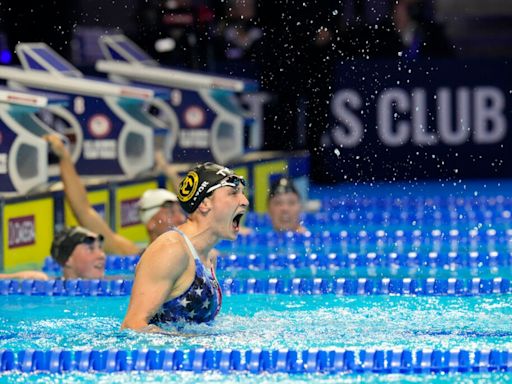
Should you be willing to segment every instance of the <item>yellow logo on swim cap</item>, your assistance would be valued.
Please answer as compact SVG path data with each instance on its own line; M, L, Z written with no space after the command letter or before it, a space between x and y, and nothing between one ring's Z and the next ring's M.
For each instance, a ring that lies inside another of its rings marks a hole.
M191 199L194 195L198 187L199 183L199 177L197 173L191 170L186 176L182 182L180 183L180 187L178 193L178 197L180 201L185 202Z

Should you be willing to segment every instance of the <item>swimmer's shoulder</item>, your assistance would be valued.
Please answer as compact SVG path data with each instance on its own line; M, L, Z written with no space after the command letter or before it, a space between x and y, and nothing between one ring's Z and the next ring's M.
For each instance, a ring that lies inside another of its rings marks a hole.
M186 261L188 258L187 250L182 236L177 231L168 231L157 238L147 247L141 257L141 260L148 259L157 259L159 260L172 259L176 261Z

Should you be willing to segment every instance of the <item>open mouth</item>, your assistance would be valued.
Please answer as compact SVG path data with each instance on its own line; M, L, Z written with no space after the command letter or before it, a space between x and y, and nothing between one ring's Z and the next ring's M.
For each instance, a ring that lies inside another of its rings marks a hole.
M94 268L100 270L104 270L105 268L105 261L102 261L98 262L94 264Z
M234 218L232 223L233 227L235 230L239 230L240 224L240 222L243 216L243 213L238 213Z

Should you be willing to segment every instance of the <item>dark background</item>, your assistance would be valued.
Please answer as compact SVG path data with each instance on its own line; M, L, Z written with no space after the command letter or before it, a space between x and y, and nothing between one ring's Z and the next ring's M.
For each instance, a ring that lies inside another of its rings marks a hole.
M260 82L262 90L274 96L265 111L265 149L310 150L313 180L330 183L351 180L450 179L478 177L512 177L510 132L497 146L481 146L470 142L458 147L442 145L430 147L408 145L398 148L387 148L375 139L375 116L365 112L365 141L355 148L337 147L327 140L334 124L329 102L337 90L349 87L359 89L370 104L372 95L399 80L409 90L416 85L427 86L434 90L442 86L476 86L496 83L508 95L506 102L507 128L510 121L510 91L512 87L510 60L512 56L512 2L505 0L486 1L472 0L427 0L408 10L426 30L419 57L408 57L393 33L392 1L382 0L254 1L254 15L239 21L229 1L134 1L67 0L35 1L6 0L0 4L0 61L4 64L17 64L14 52L17 42L44 41L87 74L92 74L94 62L101 57L96 41L99 35L124 32L162 64L253 78ZM262 30L261 36L237 57L230 56L232 48L224 33L228 25L235 25L235 31L254 29ZM158 52L154 42L170 36L177 42L172 52ZM317 45L314 37L321 27L330 31L330 38L326 44ZM429 73L409 69L418 67L420 62L434 69ZM378 65L381 59L391 60L387 67ZM484 60L487 66L480 67L470 64ZM482 71L494 72L482 78ZM171 2L175 10L167 9Z

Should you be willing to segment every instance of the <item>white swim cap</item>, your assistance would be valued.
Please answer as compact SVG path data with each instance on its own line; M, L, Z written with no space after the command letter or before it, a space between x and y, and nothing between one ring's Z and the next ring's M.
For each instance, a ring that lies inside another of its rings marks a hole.
M152 189L144 192L137 204L140 218L145 225L159 210L165 203L173 203L178 202L177 196L173 193L165 189Z

